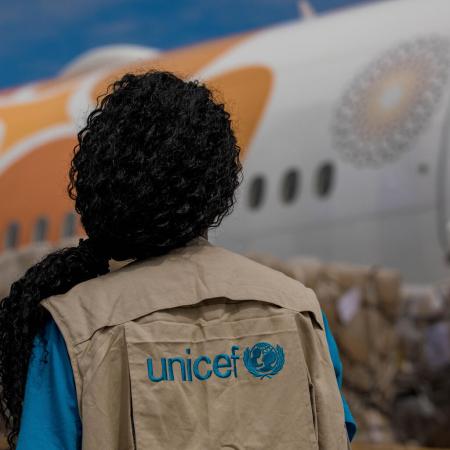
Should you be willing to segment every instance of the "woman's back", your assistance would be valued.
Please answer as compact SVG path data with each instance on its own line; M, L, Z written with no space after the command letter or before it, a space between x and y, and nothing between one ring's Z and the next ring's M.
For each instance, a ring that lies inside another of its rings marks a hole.
M327 346L320 309L314 294L299 283L241 256L210 244L202 237L166 255L132 264L113 273L78 285L65 295L52 297L43 302L63 332L75 372L79 406L82 413L83 449L196 449L312 449L316 448L345 449L347 441L342 404Z

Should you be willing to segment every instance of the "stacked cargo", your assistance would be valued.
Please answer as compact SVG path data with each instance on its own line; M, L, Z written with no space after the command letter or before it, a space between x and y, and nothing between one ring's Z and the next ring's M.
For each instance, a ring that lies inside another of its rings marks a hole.
M432 286L404 286L401 317L397 325L401 355L403 355L397 380L398 392L395 403L394 426L399 430L400 438L406 439L413 435L417 441L436 446L450 446L450 284L445 282Z
M358 423L357 441L379 443L400 442L439 446L450 446L450 325L449 313L450 285L435 287L402 286L400 275L397 271L344 264L324 264L317 260L299 258L281 262L269 255L253 254L248 257L270 266L300 281L315 291L326 315L339 348L344 368L344 392Z

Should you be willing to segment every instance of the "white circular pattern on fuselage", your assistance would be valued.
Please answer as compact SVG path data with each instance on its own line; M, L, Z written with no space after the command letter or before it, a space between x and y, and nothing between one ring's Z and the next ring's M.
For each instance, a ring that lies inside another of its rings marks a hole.
M450 63L450 48L448 38L432 36L417 39L411 42L404 43L388 51L368 66L363 72L356 76L341 98L336 110L332 127L335 146L346 160L357 166L380 166L384 163L396 160L405 152L428 123L441 97L448 78Z

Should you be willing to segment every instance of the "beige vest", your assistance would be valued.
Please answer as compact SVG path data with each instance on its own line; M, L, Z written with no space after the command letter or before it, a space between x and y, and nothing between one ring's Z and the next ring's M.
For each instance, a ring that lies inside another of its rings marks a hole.
M132 263L116 271L77 285L66 294L49 297L41 303L52 315L64 337L72 364L83 431L83 450L165 450L266 449L275 450L346 449L348 445L341 400L327 345L320 308L314 293L295 280L223 248L212 245L203 238L197 238L184 247L163 256Z

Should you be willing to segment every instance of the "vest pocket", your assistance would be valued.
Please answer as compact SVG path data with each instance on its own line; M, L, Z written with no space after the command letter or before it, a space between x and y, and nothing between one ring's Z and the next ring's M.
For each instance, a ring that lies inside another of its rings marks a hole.
M293 314L279 314L269 317L210 323L203 321L195 323L180 323L161 321L146 323L130 322L125 325L125 332L131 384L132 410L137 450L153 448L176 450L222 449L229 448L243 449L302 450L318 449L315 423L314 396Z

